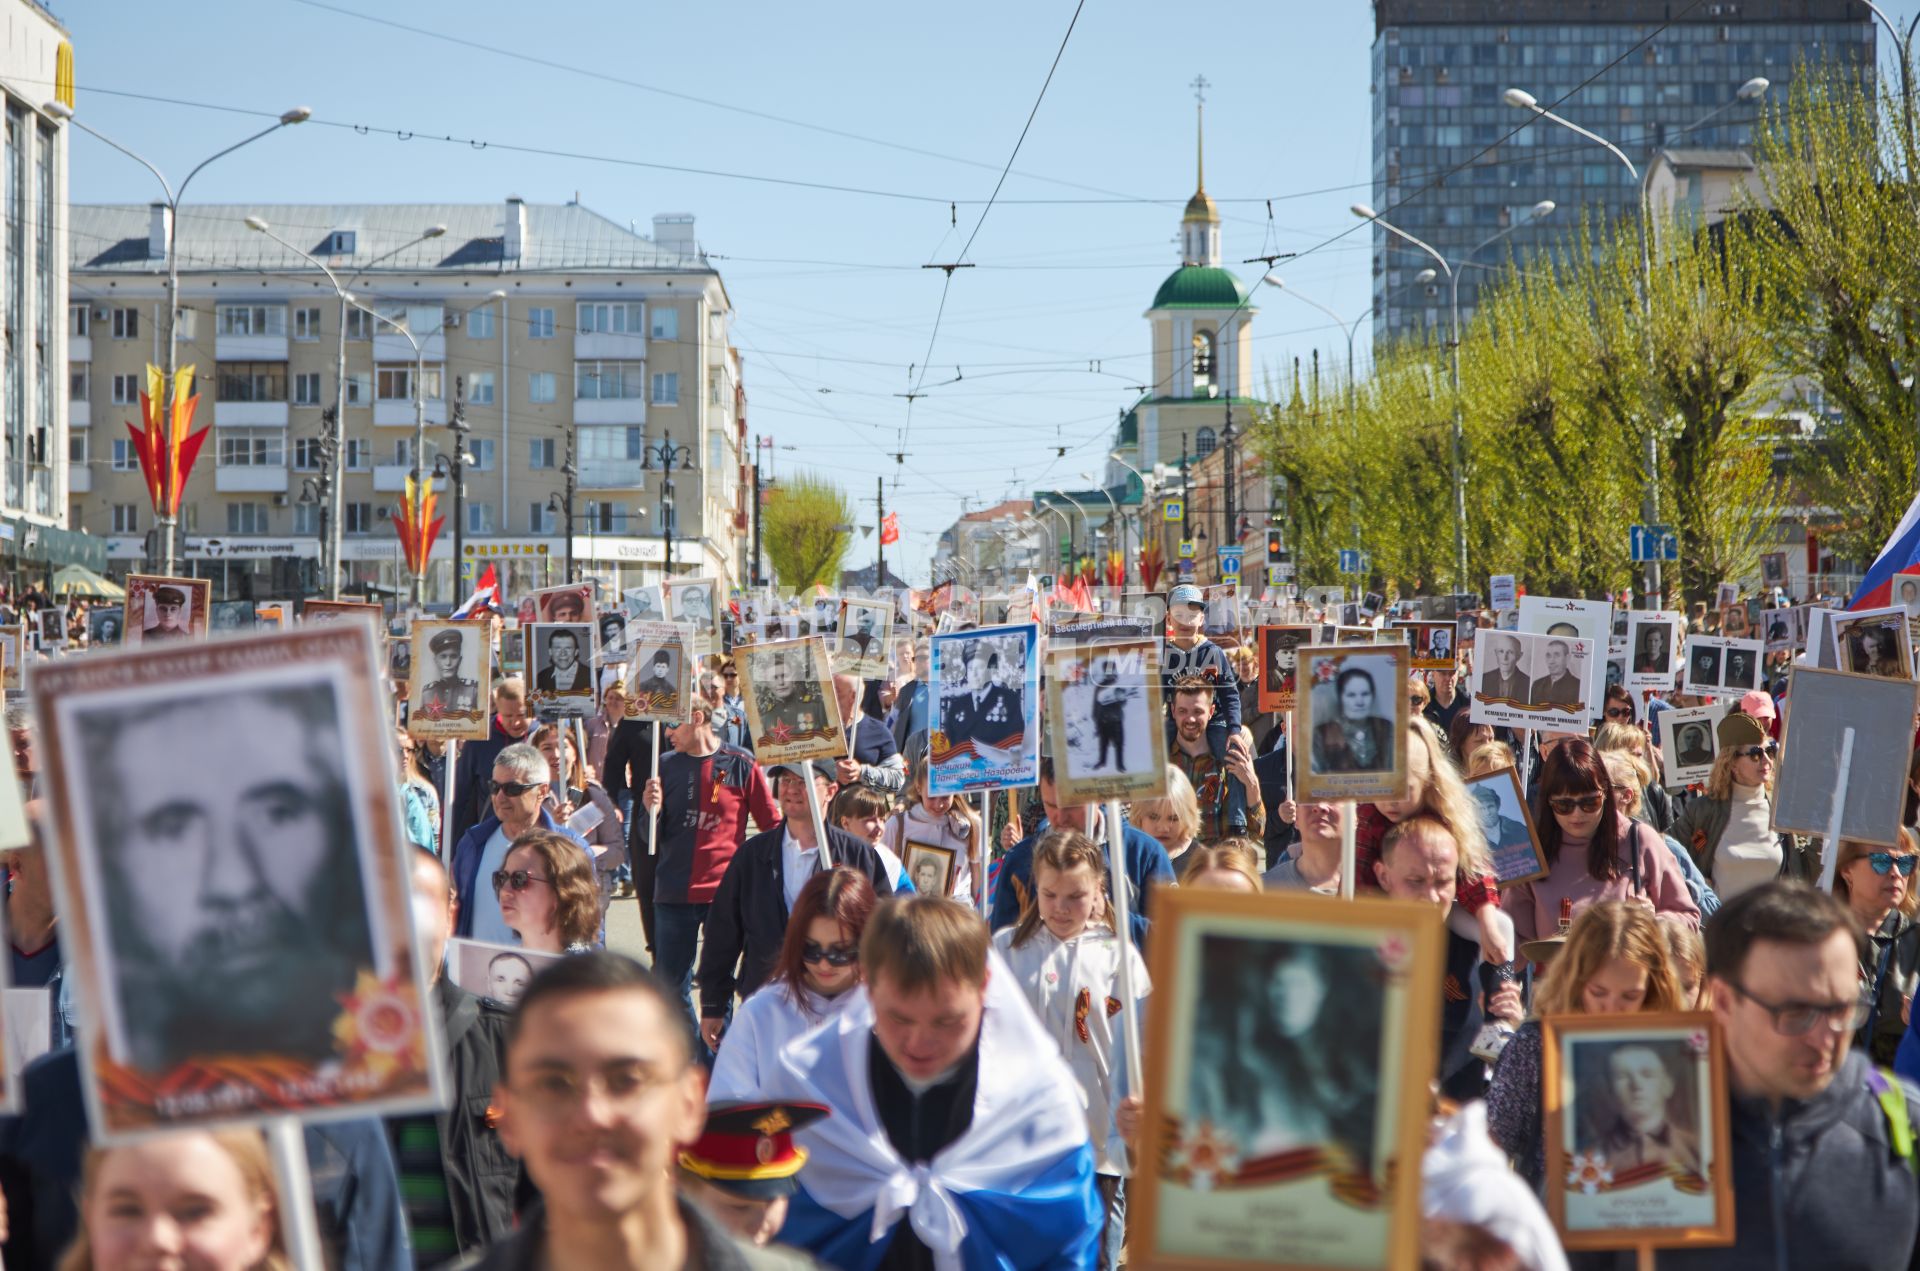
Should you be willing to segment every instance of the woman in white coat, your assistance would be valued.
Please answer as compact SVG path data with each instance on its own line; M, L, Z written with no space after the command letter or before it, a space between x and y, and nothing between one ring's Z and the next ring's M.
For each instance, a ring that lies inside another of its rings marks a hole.
M777 1054L789 1041L836 1014L856 995L852 992L861 982L859 951L861 936L878 900L867 876L844 867L814 875L802 888L793 907L776 967L766 984L743 1002L722 1036L709 1082L709 1102L760 1099L777 1070Z

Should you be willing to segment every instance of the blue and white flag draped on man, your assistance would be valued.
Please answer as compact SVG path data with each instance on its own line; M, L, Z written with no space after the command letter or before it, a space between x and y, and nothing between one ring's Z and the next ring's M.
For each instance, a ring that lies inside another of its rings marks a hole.
M1845 608L1851 611L1885 607L1892 604L1892 588L1895 575L1912 570L1920 564L1920 494L1916 494L1895 530L1868 569L1854 595Z
M1042 1028L1002 959L992 954L979 1042L978 1081L971 1124L962 1136L923 1165L908 1164L895 1152L879 1119L868 1075L874 1013L863 988L843 1012L787 1045L772 1083L780 1094L828 1104L834 1112L795 1135L809 1155L779 1240L847 1271L877 1268L899 1223L906 1221L934 1256L937 1271L1019 1271L1094 1267L1104 1218L1081 1098L1055 1042Z

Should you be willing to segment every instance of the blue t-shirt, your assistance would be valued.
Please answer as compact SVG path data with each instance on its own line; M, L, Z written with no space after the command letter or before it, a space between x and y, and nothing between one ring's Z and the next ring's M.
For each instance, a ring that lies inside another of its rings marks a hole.
M501 944L516 945L520 943L518 936L505 924L492 880L493 874L503 866L512 845L498 826L484 847L473 887L471 933L471 939Z

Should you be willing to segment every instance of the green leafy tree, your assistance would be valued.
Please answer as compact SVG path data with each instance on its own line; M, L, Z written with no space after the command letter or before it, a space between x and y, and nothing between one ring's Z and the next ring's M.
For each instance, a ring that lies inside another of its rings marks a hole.
M792 594L820 584L836 585L851 541L852 508L844 492L828 479L803 471L776 483L764 509L762 533L764 549L782 585Z

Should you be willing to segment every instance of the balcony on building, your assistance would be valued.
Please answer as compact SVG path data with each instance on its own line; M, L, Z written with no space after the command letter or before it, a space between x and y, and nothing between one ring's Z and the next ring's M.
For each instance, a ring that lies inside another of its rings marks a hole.
M289 419L287 396L287 367L283 342L281 361L222 361L218 368L213 422L218 427L286 427Z
M68 469L68 484L69 492L82 494L91 492L93 488L92 471L90 465L83 463L72 463Z
M636 458L583 458L579 463L578 486L583 489L596 490L630 490L642 488L648 473L643 466L643 460Z
M413 471L411 463L390 463L376 465L373 469L373 487L376 493L404 493L406 479ZM448 486L445 477L435 477L432 487L439 492L444 492Z
M67 357L70 362L88 362L92 361L91 352L91 335L77 335L69 334L67 341Z
M574 309L574 355L576 359L644 360L647 352L646 306L637 300L579 300Z
M601 399L576 399L573 405L574 423L581 425L644 425L646 418L646 403L644 397L636 396Z
M415 423L414 403L409 400L392 401L380 400L374 404L374 425L381 427L413 427ZM444 426L448 416L446 402L442 399L429 399L425 402L424 411L427 426Z
M69 426L73 428L85 428L90 427L91 420L90 401L84 398L69 400ZM137 407L133 410L137 413Z
M388 321L374 324L373 351L374 361L381 363L412 363L422 356L427 363L444 363L446 356L444 325L449 316L442 305L384 306L380 311L384 317L405 327L420 344L421 352L416 354L413 340L395 331Z
M286 304L219 305L216 315L216 360L222 362L287 362L289 355Z
M215 466L215 490L220 493L286 493L289 489L289 474L284 466L243 464Z

